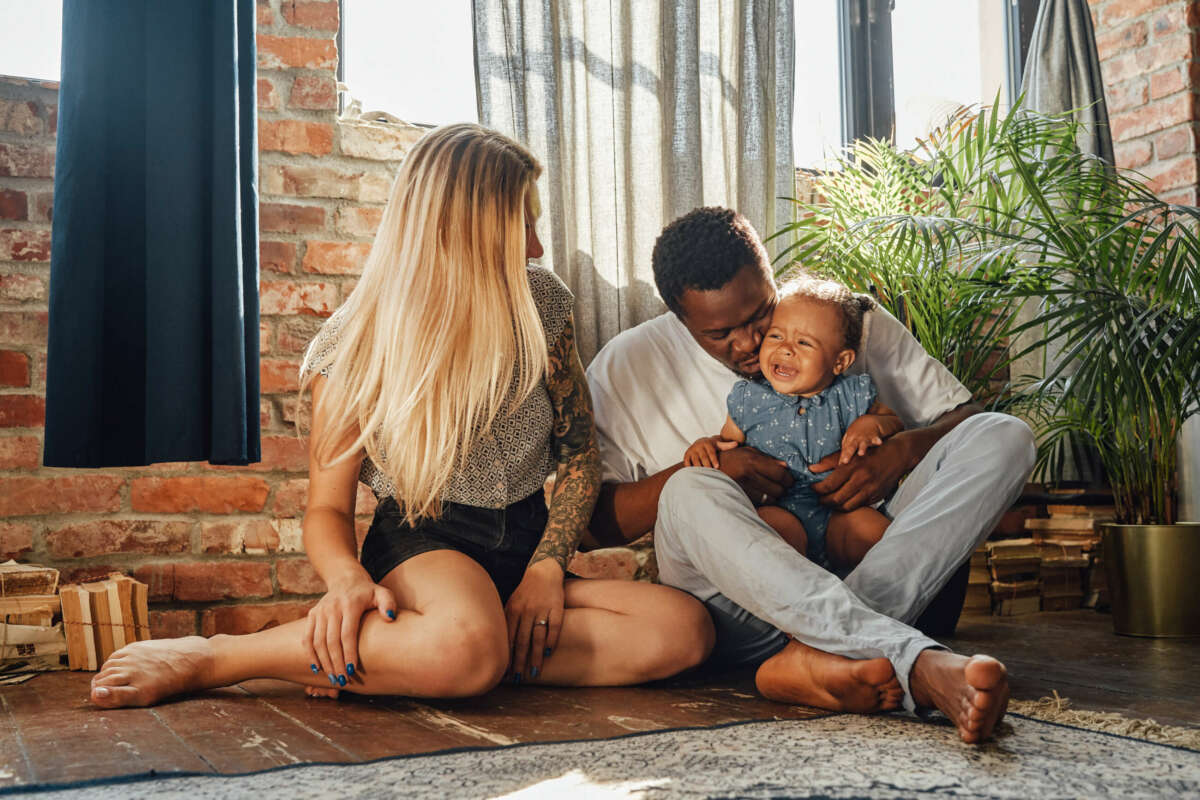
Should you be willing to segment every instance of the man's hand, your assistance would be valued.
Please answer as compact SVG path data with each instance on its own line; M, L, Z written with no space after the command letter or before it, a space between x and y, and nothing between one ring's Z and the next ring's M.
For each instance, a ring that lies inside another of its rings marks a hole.
M719 469L738 483L755 505L760 505L777 499L793 484L794 480L785 462L770 457L753 448L742 446L724 452L720 457Z
M906 432L901 432L868 451L865 455L853 455L848 463L840 463L841 453L836 451L810 467L814 473L832 470L832 474L811 487L820 497L822 503L840 511L849 511L872 504L884 498L898 483L901 477L912 468L913 458Z

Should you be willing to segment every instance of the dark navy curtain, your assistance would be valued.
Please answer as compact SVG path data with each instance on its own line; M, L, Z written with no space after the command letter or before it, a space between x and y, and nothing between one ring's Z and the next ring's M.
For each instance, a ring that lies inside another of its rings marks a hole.
M230 464L259 461L257 169L254 0L123 0L116 2L65 0L53 223L44 463L50 467L97 467L200 460Z

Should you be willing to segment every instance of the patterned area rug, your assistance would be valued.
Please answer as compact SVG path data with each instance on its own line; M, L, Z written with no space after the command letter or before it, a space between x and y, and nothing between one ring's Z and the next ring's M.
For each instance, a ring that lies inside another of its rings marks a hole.
M1200 797L1200 752L1010 715L1001 738L980 748L961 744L950 727L904 717L840 715L811 720L742 723L723 727L637 734L617 739L465 750L349 765L304 765L239 776L166 776L63 788L39 787L41 798L210 798L238 797L302 799L306 798L447 797L681 798L746 797L893 798L931 795L961 798L1120 797Z

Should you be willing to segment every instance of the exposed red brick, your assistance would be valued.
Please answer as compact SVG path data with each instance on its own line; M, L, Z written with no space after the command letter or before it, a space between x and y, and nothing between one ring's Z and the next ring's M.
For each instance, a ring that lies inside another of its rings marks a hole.
M279 151L293 154L324 155L332 152L333 136L332 126L327 123L287 120L272 121L259 120L259 149L265 151Z
M26 354L16 351L0 350L0 386L13 387L30 387L30 374L29 359Z
M13 144L0 142L0 176L47 178L54 177L54 148L45 146Z
M279 549L280 539L278 532L269 520L254 519L240 521L204 523L201 530L201 551L207 554L263 554L275 552Z
M293 164L269 166L263 170L262 191L267 194L308 197L342 199L368 203L383 203L387 201L392 179L390 175L374 170L346 170L318 163L314 164Z
M267 398L260 398L260 427L265 430L272 427L272 412L273 404L271 400Z
M1149 98L1154 99L1165 97L1185 89L1187 85L1184 68L1175 67L1151 76L1149 83Z
M33 547L33 527L23 523L16 523L0 522L0 558L5 560L21 558L29 553Z
M42 122L35 102L22 100L7 100L0 97L0 131L29 136L42 134Z
M45 284L40 277L21 273L14 274L0 275L0 300L5 300L13 302L21 302L45 299Z
M222 606L203 611L201 621L201 636L211 636L217 634L233 634L237 635L262 631L304 617L316 601L307 601L260 604L244 604L232 606Z
M1112 113L1143 106L1148 100L1148 84L1144 78L1138 78L1119 85L1108 87L1107 93L1108 97L1108 111Z
M1198 199L1197 190L1193 187L1159 194L1159 198L1165 202L1181 205L1195 206L1198 205Z
M219 562L179 563L175 565L174 576L173 599L183 602L208 602L222 600L269 597L273 594L269 564L258 562L243 562L224 560Z
M636 558L632 552L624 548L610 548L575 554L570 564L570 571L581 577L596 579L622 579L631 580L636 576L638 566Z
M40 464L40 456L41 442L38 437L30 436L6 436L0 438L0 469L37 469Z
M302 267L305 272L324 274L361 274L364 265L371 248L371 244L361 243L318 241L308 241L302 263Z
M28 345L40 347L45 347L48 336L48 312L0 312L0 341L9 346L16 345Z
M335 225L338 231L346 236L365 237L374 237L378 230L384 209L378 206L360 207L349 206L339 209L335 218Z
M45 262L50 260L51 235L49 230L15 229L0 230L0 261L36 261Z
M50 137L56 137L57 131L57 104L45 106L46 132Z
M122 569L114 565L102 564L90 564L85 566L73 567L67 566L60 569L60 585L83 583L103 579L115 572L122 572Z
M287 518L297 518L303 516L307 497L308 479L293 479L276 484L272 505L272 512L276 517Z
M279 405L281 417L286 424L293 427L297 422L297 401L295 395L291 396L284 396L279 399ZM306 394L303 399L299 411L306 423L311 422L312 416L311 394Z
M1184 153L1196 153L1196 134L1194 129L1189 125L1164 132L1155 137L1154 142L1155 157L1160 160L1166 160Z
M260 354L267 354L271 351L272 333L272 327L269 320L265 318L260 318L259 345L259 350Z
M151 520L95 520L65 527L49 532L45 536L47 548L54 558L81 558L114 553L141 553L162 554L187 552L190 547L191 522L163 522Z
M1180 95L1151 103L1144 107L1112 115L1110 124L1114 140L1123 141L1191 121L1193 105L1193 100L1189 93Z
M28 199L25 192L7 189L0 189L0 219L17 220L26 220L28 216Z
M338 3L334 0L283 0L281 8L284 18L289 24L327 31L337 31L339 23Z
M310 110L337 110L337 95L336 82L332 77L320 75L300 75L293 80L288 102L288 108Z
M257 512L264 508L269 489L265 481L259 478L247 476L226 477L134 478L131 485L131 504L135 511L174 513L202 511L213 513Z
M149 626L152 639L168 639L194 635L197 631L197 611L176 609L174 610L150 610L149 615Z
M37 214L33 217L34 221L51 222L53 214L53 192L40 192L35 197L35 209Z
M270 80L260 77L257 81L257 105L259 110L266 111L276 111L279 106L279 99L274 85Z
M1096 44L1099 57L1103 60L1117 53L1144 45L1148 37L1148 27L1145 21L1139 20L1111 30L1096 34Z
M1193 39L1191 33L1185 32L1168 37L1156 38L1152 45L1134 51L1135 59L1144 72L1154 72L1162 68L1188 60L1192 57L1193 47Z
M45 418L45 398L39 395L0 395L0 428L11 427L29 428L36 427L43 427Z
M264 270L285 273L290 273L294 271L297 252L297 246L293 243L289 242L267 241L260 241L260 268Z
M1155 35L1156 39L1170 35L1187 26L1186 19L1187 15L1186 6L1195 5L1189 2L1175 5L1166 9L1152 17L1149 26Z
M267 0L257 0L256 7L256 19L258 28L263 28L272 27L275 23L275 19L274 12Z
M325 226L325 210L318 206L276 203L265 203L260 206L260 229L263 231L289 233L307 232L323 230ZM292 245L292 255L294 255L296 246Z
M307 347L318 331L322 322L320 319L306 316L298 316L280 319L277 342L279 351L300 354L305 352Z
M1147 185L1155 193L1167 190L1186 187L1198 183L1198 162L1194 155L1187 155L1178 157L1169 161L1156 161L1141 170L1148 178Z
M120 490L124 483L121 477L96 474L49 478L25 477L0 478L0 517L9 517L39 514L79 512L114 512L120 509Z
M1100 25L1106 29L1111 28L1127 20L1138 17L1150 11L1178 0L1120 0L1120 2L1111 2L1101 8L1100 15Z
M265 394L284 392L296 392L299 387L299 365L295 360L260 359L260 390Z
M257 38L258 65L260 69L281 69L296 68L319 69L335 69L337 64L337 50L334 40L302 37L284 37L259 34Z
M301 557L299 558L283 559L276 561L276 576L281 594L299 595L322 594L328 589L308 559Z
M260 313L269 315L311 314L324 317L331 315L338 305L337 287L333 284L321 283L304 283L263 281L260 288Z

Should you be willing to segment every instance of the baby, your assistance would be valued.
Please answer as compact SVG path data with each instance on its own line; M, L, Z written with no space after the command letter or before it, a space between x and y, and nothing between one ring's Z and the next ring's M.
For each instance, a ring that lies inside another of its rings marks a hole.
M904 428L899 416L878 401L876 389L868 374L846 375L861 342L864 312L874 307L872 299L854 294L837 282L804 276L785 283L760 348L761 379L737 381L726 400L729 414L720 435L702 438L689 447L684 458L685 466L719 467L719 452L745 443L786 463L796 481L775 505L759 507L758 514L793 547L816 563L837 568L857 563L882 536L889 523L888 517L868 506L847 512L832 511L821 503L811 487L830 473L813 474L808 466L841 449L840 463L845 464L856 454L861 455Z

